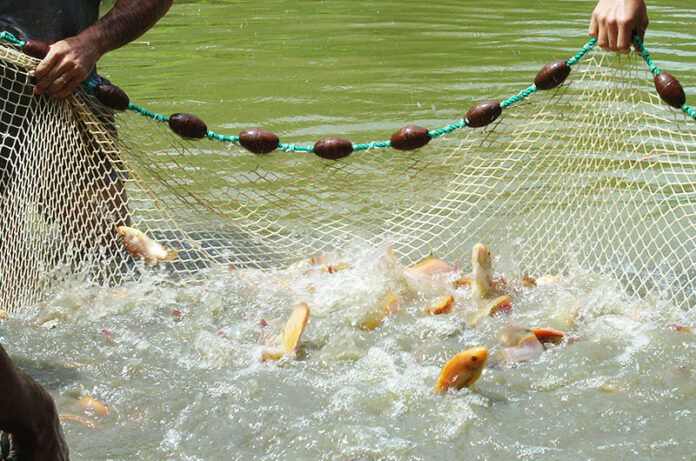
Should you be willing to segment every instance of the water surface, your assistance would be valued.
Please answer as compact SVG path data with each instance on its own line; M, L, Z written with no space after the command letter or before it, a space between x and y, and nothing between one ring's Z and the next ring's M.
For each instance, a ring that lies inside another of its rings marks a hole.
M464 455L472 459L634 459L690 457L695 447L694 334L672 326L694 326L694 316L654 297L635 299L614 279L577 268L556 284L515 291L511 316L489 318L473 329L467 324L480 306L465 288L450 289L449 279L434 285L412 281L387 255L387 241L383 247L348 246L328 258L350 267L330 275L319 268L268 271L215 269L196 280L171 281L157 271L138 284L107 288L71 283L45 301L0 324L0 340L14 358L53 393L61 414L86 417L94 428L70 420L63 423L73 459L217 460L238 459L459 459ZM347 1L178 2L158 26L134 43L103 58L100 71L128 92L132 101L161 113L192 112L203 118L213 130L231 135L257 124L277 133L285 140L308 143L332 134L359 142L384 139L407 122L435 128L457 120L476 101L510 96L528 85L543 63L571 56L584 44L593 1L483 2ZM430 393L439 369L450 356L471 346L486 345L493 353L501 348L496 338L510 324L527 327L553 327L569 333L563 344L549 347L537 360L502 370L487 369L473 388L440 396ZM686 2L668 1L649 6L651 25L645 42L658 66L678 76L688 95L696 94L693 12ZM306 300L312 312L297 358L280 364L260 362L262 318L278 333L294 304ZM388 289L402 297L399 313L371 332L355 327ZM494 249L496 270L513 286L523 275L505 249ZM426 316L423 311L445 287L455 295L456 307L450 315ZM111 409L109 416L92 415L75 404L83 394L98 399ZM468 248L459 257L461 276L468 271Z

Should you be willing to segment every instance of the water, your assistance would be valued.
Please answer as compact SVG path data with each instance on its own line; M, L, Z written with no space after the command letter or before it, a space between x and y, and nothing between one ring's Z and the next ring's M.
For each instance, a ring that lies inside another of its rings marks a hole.
M479 306L466 289L409 281L383 248L348 247L329 257L351 267L333 274L318 270L214 270L196 281L170 281L155 273L139 284L107 289L75 283L33 308L0 323L0 340L16 361L52 392L61 414L86 417L95 427L65 420L64 427L73 459L330 459L455 459L566 458L687 458L695 449L694 333L674 330L671 325L694 326L693 316L655 298L635 299L615 280L578 269L564 276L562 283L514 292L511 315L486 319L475 329L467 325ZM384 138L407 122L436 127L458 119L476 101L515 94L549 60L571 57L584 43L593 2L584 1L480 2L416 2L179 2L157 27L131 45L104 57L100 71L129 92L132 100L162 114L186 110L202 117L214 131L234 134L247 126L260 125L294 142L310 142L327 135L341 135L357 142ZM500 350L496 337L510 324L527 327L552 327L566 331L572 340L548 348L537 360L504 370L486 369L474 387L440 396L430 393L440 368L451 355L477 344ZM694 36L688 29L694 14L685 2L672 1L649 7L651 22L646 43L659 67L678 76L688 95L696 93ZM261 318L278 332L295 302L306 300L312 312L296 361L261 363ZM371 332L355 327L389 288L402 298L399 313ZM428 317L422 312L444 289L456 295L452 314ZM506 251L494 249L496 268L513 286L522 275ZM91 415L75 403L84 394L100 400L112 411L109 415ZM469 256L462 253L463 273Z

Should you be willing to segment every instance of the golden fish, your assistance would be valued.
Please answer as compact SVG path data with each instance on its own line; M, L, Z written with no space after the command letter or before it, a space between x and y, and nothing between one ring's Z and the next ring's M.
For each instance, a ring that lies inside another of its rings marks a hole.
M473 347L452 357L443 367L436 381L433 391L437 393L445 393L450 386L459 389L472 385L479 377L482 371L488 355L487 347Z
M450 312L454 303L454 297L451 295L446 295L441 297L430 307L426 309L426 313L433 315L441 314L445 314Z
M501 369L513 367L518 363L531 361L536 359L542 355L545 349L543 345L537 337L532 329L522 328L513 326L505 329L500 336L499 341L504 348L492 355L489 366Z
M78 405L85 410L93 414L104 415L110 415L110 410L106 406L97 400L88 396L84 396L77 401Z
M146 263L151 263L159 261L173 261L176 257L176 251L166 249L160 244L151 239L142 232L134 228L120 225L117 229L118 234L122 237L123 244L128 253L135 258L144 259Z
M470 327L476 327L482 319L493 316L499 313L509 313L511 309L511 300L510 296L505 295L497 298L488 303L474 318L469 324Z
M278 337L281 344L281 349L265 350L262 351L262 361L273 360L277 360L285 356L290 356L295 350L306 325L310 311L308 305L304 302L300 302L294 308L286 324L283 333Z
M561 331L549 328L532 328L532 331L535 335L538 340L542 343L547 343L560 344L563 340L565 333Z
M492 268L490 251L484 244L478 243L472 248L472 281L471 285L473 298L484 298L490 295L493 289L492 272Z
M90 428L96 428L97 426L95 423L85 418L79 416L73 415L59 415L60 422L61 421L69 421L76 422Z
M367 313L358 326L359 329L364 330L373 330L382 324L384 318L393 315L398 309L400 300L398 296L394 294L391 290L388 290L386 294L382 297L373 310Z
M300 302L294 308L285 326L282 337L282 344L283 350L286 355L290 355L296 348L300 338L305 328L310 312L308 305L304 302Z
M410 275L420 278L433 278L441 274L452 272L455 268L444 261L434 258L430 258L426 260L409 267L405 269L405 272Z

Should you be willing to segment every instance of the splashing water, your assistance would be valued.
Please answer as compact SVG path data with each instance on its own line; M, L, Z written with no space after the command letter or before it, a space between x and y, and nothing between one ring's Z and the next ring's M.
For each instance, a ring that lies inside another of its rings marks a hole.
M573 453L585 457L634 453L644 456L685 453L694 443L690 434L696 390L692 376L695 356L692 315L654 299L632 299L616 281L580 270L563 278L537 275L538 287L524 287L511 259L501 254L493 262L511 297L511 312L482 319L475 329L468 324L481 307L466 285L455 289L452 283L470 270L465 267L431 278L415 278L389 257L388 248L354 248L342 255L324 255L321 261L299 263L287 269L270 271L217 269L196 280L174 282L166 277L166 268L154 269L146 282L112 289L83 285L68 286L30 312L9 316L2 340L14 358L54 394L60 414L84 417L94 428L73 420L63 422L74 459L440 459L466 450L473 458L488 458L492 452L525 458ZM431 390L441 367L452 355L479 344L500 352L499 336L508 326L549 327L567 332L560 345L549 345L537 359L508 366L488 367L473 387L436 396ZM278 334L296 302L306 301L312 312L295 357L277 362L261 362L262 342ZM388 290L399 298L398 309L371 330L358 328ZM425 309L446 292L456 299L449 314L427 315ZM111 411L106 416L76 405L82 395L96 398Z

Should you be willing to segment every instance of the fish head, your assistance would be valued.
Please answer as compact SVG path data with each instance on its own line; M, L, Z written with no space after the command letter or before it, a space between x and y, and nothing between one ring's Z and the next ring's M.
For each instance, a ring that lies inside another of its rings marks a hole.
M480 371L484 366L488 356L488 351L486 347L481 346L479 347L474 347L469 349L464 353L466 354L465 359L466 369L473 372Z
M470 386L479 378L488 357L488 351L486 347L473 347L452 357L443 367L434 387L435 393L444 393L448 388L453 387L457 389Z
M472 252L472 265L474 269L478 266L486 270L491 269L491 255L490 251L486 245L478 243L473 246Z

